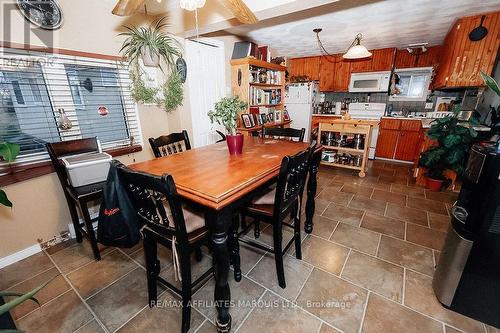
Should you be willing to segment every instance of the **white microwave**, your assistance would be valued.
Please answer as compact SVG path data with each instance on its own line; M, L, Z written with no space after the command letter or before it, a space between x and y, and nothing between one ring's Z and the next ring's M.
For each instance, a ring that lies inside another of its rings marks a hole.
M385 71L383 72L352 73L351 75L349 87L349 92L386 92L388 91L391 74L391 71Z

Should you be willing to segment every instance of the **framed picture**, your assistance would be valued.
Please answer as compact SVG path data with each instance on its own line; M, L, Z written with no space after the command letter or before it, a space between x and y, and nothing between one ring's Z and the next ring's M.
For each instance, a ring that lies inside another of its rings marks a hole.
M262 124L263 126L263 121L261 115L257 114L258 115L255 115L257 123L257 125L261 126Z
M274 115L275 122L280 122L282 121L281 116L281 111L276 111Z
M255 118L253 114L248 114L249 118L250 118L251 126L251 127L255 127L256 125L256 123Z
M268 117L268 122L274 122L274 113L270 113L266 116Z
M249 114L243 114L241 115L243 124L245 128L249 128L253 127L252 124L251 119Z
M268 122L268 118L266 114L260 114L260 116L262 124L264 124Z
M289 121L290 119L290 118L289 114L287 110L284 110L283 113L283 121Z

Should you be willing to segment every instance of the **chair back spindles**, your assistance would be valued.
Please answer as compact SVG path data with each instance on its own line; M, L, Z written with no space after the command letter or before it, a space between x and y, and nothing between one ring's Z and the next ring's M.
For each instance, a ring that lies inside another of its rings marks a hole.
M264 128L262 131L262 137L265 138L269 138L286 139L291 140L302 141L304 140L305 132L305 128L300 129L288 128Z
M182 152L191 149L191 147L187 131L183 130L182 132L178 133L174 133L156 138L148 138L155 157L162 157Z

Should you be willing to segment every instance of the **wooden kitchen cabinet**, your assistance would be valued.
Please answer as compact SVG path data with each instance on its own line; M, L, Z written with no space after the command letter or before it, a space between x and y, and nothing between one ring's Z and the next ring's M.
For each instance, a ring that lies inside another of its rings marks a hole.
M350 63L350 72L353 73L369 72L372 71L372 57L364 59L356 60L343 60Z
M335 64L335 57L326 56L322 56L320 60L320 72L319 77L320 87L320 91L325 92L330 92L334 91L334 86Z
M386 48L382 49L372 50L372 62L371 71L391 71L394 65L396 50L395 48Z
M375 156L381 158L394 159L404 161L414 161L415 155L417 150L420 146L421 136L421 122L418 120L392 119L383 118L381 121Z
M314 57L293 58L289 60L289 68L288 66L289 73L289 77L306 76L311 80L315 81L319 80L320 72L320 56Z
M333 90L340 92L346 92L348 91L351 72L350 68L352 63L344 60L340 54L334 56L335 62L334 66L335 70L335 73L333 81Z
M404 68L425 67L437 67L439 64L440 56L442 55L443 49L441 45L433 46L427 48L427 52L419 55L415 55L408 52L407 49L401 49L396 51L395 68L400 69Z
M467 17L457 20L446 37L444 42L440 65L437 72L433 85L436 88L449 88L458 87L485 86L480 74L481 70L488 74L492 74L500 44L500 12L492 12L485 15L483 26L488 29L488 34L481 41L471 41L469 38L469 33L480 24L482 15Z

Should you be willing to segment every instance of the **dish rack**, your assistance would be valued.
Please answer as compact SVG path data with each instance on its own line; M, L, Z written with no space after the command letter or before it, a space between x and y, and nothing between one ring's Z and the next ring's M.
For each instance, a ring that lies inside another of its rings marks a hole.
M320 123L318 135L321 141L323 148L321 164L337 167L355 170L359 170L359 177L365 177L367 168L368 152L370 144L372 124L360 121L346 120L339 120L329 123Z

